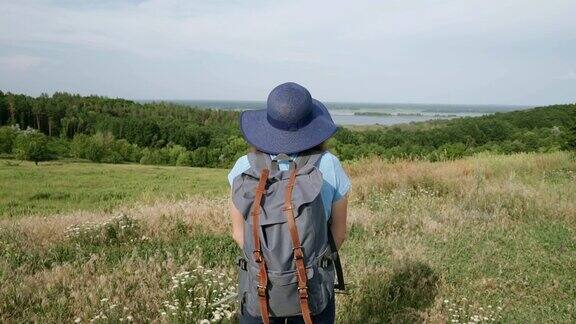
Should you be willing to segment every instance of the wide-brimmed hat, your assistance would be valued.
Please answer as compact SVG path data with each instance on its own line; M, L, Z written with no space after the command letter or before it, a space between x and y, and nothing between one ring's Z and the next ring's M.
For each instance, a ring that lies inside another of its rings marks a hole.
M260 110L247 110L241 113L240 120L240 127L245 139L258 150L272 154L284 153L289 154L300 152L314 147L324 142L334 134L337 129L327 109L320 101L313 99L309 91L301 85L291 82L280 85L273 89L267 98L267 108Z

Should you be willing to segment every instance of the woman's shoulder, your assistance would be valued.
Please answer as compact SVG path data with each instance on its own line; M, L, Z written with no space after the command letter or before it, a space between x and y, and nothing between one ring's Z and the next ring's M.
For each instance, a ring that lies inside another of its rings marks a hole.
M336 179L345 177L346 173L340 161L337 156L327 150L322 156L318 164L318 168L322 173L325 178L332 178Z
M322 159L323 160L327 160L332 162L335 161L339 161L338 157L329 151L327 150L323 152Z
M244 155L237 159L237 160L232 168L229 173L228 176L229 183L232 184L234 178L250 168L250 164L247 155Z
M235 165L235 166L238 165L249 164L248 155L244 155L240 157L236 160Z
M337 156L332 153L329 151L325 151L322 155L322 156L319 162L319 168L328 167L333 169L337 168L341 168L341 164L340 161Z

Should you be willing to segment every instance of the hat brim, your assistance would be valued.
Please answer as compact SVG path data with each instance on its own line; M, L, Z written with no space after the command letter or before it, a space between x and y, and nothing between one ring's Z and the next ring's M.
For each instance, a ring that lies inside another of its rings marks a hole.
M260 151L272 154L278 154L282 153L291 154L301 152L314 147L322 143L328 139L336 132L337 128L331 118L327 109L322 103L317 100L313 99L312 120L306 125L296 130L284 130L276 128L268 122L266 109L258 110L247 110L242 112L240 116L240 128L246 141Z

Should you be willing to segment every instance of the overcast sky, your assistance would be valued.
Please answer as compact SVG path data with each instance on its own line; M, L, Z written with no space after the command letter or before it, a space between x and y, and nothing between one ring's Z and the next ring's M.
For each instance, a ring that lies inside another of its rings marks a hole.
M219 99L264 100L271 89L281 82L294 81L308 87L314 97L325 101L501 104L542 104L576 102L576 0L493 0L303 1L223 1L157 0L142 1L82 0L50 1L0 0L0 90L35 95L45 92L63 91L140 99Z

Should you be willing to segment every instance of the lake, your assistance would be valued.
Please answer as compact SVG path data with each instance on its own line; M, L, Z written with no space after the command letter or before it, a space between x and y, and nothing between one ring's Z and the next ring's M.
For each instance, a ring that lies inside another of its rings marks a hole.
M531 106L505 105L474 105L432 104L384 103L357 103L335 102L324 102L333 117L334 122L340 125L391 125L426 121L436 119L449 119L463 117L473 117L500 112L504 112L531 108ZM215 109L247 110L256 109L263 109L267 106L265 101L232 101L204 100L164 100L169 102L196 107ZM145 100L149 102L155 100Z

